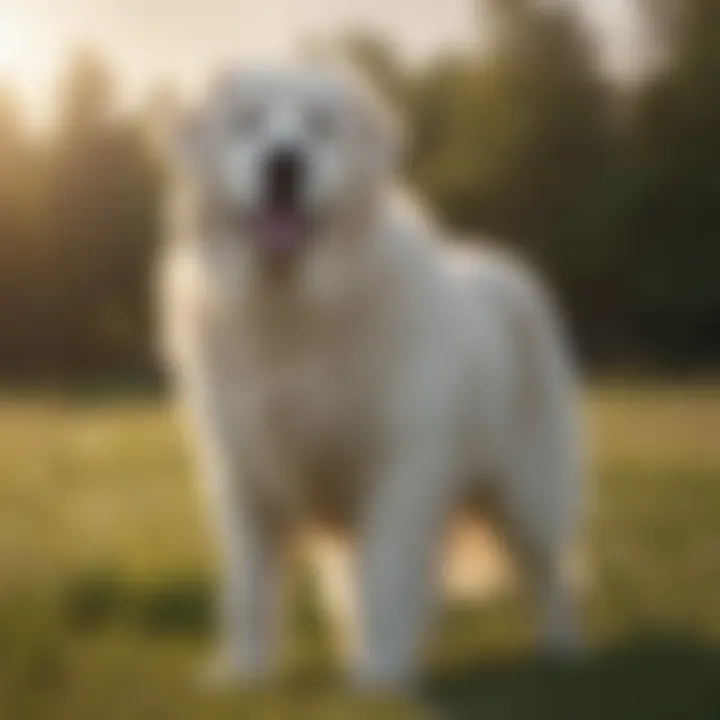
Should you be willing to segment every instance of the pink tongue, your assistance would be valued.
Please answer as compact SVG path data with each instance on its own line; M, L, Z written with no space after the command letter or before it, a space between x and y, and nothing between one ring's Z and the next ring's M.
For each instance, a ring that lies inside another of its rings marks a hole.
M302 218L293 213L274 212L262 215L257 219L256 229L263 244L270 250L280 252L294 250L302 243L305 233L305 227Z

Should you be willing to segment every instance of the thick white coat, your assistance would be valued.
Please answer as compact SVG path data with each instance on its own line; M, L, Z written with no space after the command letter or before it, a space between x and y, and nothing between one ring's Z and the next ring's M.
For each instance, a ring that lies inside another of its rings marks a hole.
M330 608L345 626L353 678L362 686L400 685L413 680L435 592L442 533L453 510L479 491L492 495L521 554L543 610L542 628L548 644L566 647L576 641L571 605L560 570L560 558L577 525L580 506L575 380L556 312L533 272L506 254L477 245L449 245L432 223L407 204L385 193L369 207L362 229L352 241L323 242L309 249L290 277L268 277L232 234L207 236L196 226L171 238L162 257L162 314L165 351L200 448L201 468L220 545L224 579L221 592L225 671L249 679L265 676L277 655L279 582L284 540L300 526L324 524L338 531L349 544L321 553Z

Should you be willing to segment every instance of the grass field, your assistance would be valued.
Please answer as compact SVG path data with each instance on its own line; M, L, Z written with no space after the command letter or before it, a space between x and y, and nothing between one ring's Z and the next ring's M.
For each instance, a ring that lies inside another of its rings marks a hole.
M418 706L358 700L344 694L329 654L325 628L308 596L306 579L299 585L288 674L277 689L250 696L239 693L209 694L197 683L198 669L210 646L212 574L188 458L171 412L158 401L146 399L64 400L15 398L0 402L0 718L8 720L246 718L420 718ZM521 588L476 607L448 607L431 649L425 698L441 717L520 720L526 718L621 720L720 718L720 387L640 388L607 385L588 393L587 408L593 448L594 498L590 525L592 586L584 605L593 648L586 660L569 667L534 656L529 648L527 603Z

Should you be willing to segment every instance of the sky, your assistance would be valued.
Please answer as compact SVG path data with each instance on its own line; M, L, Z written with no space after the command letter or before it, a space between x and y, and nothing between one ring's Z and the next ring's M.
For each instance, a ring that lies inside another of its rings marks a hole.
M212 68L231 58L271 58L289 56L303 39L338 35L348 28L364 28L392 37L401 55L411 60L423 58L448 47L470 47L477 42L477 17L473 0L0 0L0 75L13 81L32 104L41 105L63 60L75 45L89 43L97 46L120 73L128 94L138 94L159 81L192 85L202 81ZM579 0L588 11L610 50L608 56L616 66L627 55L628 0Z

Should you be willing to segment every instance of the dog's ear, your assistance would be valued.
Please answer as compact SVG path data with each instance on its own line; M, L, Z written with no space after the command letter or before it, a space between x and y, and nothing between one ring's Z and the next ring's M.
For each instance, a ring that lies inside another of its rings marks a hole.
M372 147L372 151L376 154L380 173L392 175L397 171L402 161L406 143L406 131L399 114L386 101L373 91L366 94L363 113L365 126L364 130Z
M406 130L399 113L390 102L363 73L355 71L353 75L353 82L357 90L358 107L355 114L359 120L359 132L362 149L367 153L366 157L371 163L375 172L383 176L392 176L400 167L406 144Z
M312 46L313 52L307 54L305 60L308 66L329 74L331 78L339 79L340 83L353 89L353 115L358 121L356 128L363 159L371 161L373 169L383 174L391 174L398 168L405 150L407 134L405 126L400 114L388 95L380 90L377 83L373 81L365 69L335 45L330 44Z
M222 110L239 87L243 78L233 66L218 71L215 78L192 104L176 115L172 130L172 149L177 161L194 170L203 170L206 166L212 152L213 136L219 122L218 109Z
M178 103L172 106L153 108L148 125L150 141L160 160L169 167L180 169L196 169L201 163L203 152L204 119L200 110L181 107Z
M185 109L177 118L172 129L172 152L177 163L192 169L198 169L203 166L206 153L206 133L204 112L200 108Z
M206 166L212 143L213 127L218 119L214 115L214 109L221 108L238 84L238 75L234 68L221 68L211 82L196 95L182 103L176 102L170 110L165 112L160 124L162 140L161 146L168 161L175 165L193 170L202 170Z

